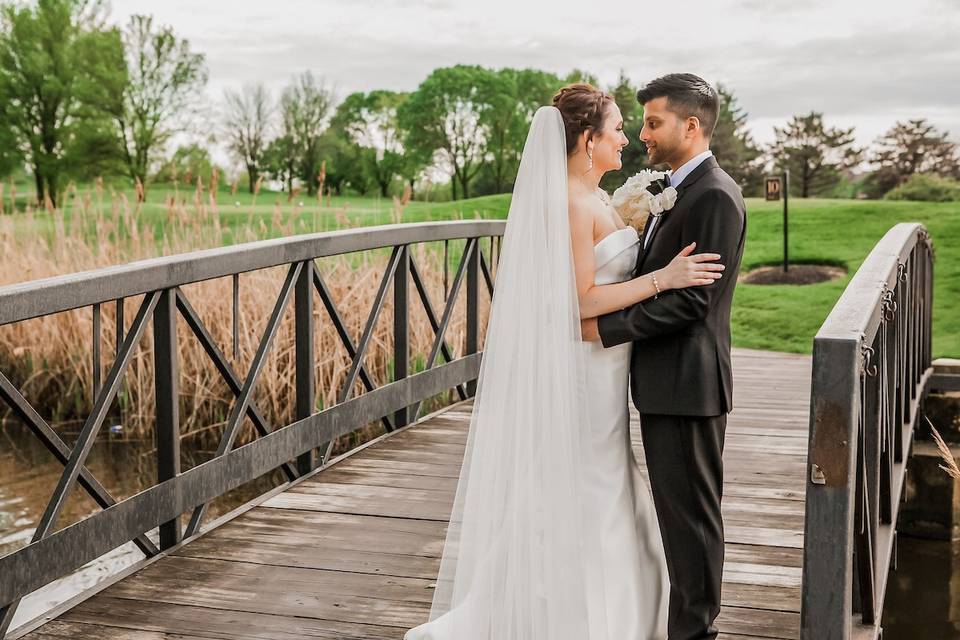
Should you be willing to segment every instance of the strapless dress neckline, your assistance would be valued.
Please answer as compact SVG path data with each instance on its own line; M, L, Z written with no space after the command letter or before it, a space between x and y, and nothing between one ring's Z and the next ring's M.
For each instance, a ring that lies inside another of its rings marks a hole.
M599 270L615 258L627 250L637 245L640 241L639 234L635 228L628 226L617 230L607 235L594 245L595 261L595 270Z

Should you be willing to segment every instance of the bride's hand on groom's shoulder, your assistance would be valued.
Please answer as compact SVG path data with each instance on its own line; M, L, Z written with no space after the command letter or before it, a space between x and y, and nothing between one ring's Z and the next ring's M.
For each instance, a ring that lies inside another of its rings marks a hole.
M717 262L722 257L715 253L708 253L692 254L696 247L695 241L682 249L668 265L656 273L658 283L661 290L687 288L687 287L708 285L720 279L725 266Z

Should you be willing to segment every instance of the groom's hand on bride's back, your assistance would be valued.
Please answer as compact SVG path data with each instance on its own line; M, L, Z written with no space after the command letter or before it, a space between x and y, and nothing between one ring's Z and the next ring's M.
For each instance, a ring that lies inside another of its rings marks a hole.
M697 245L694 241L681 250L668 265L656 273L660 290L677 289L709 285L720 279L726 266L717 262L722 256L717 253L707 253L692 254Z

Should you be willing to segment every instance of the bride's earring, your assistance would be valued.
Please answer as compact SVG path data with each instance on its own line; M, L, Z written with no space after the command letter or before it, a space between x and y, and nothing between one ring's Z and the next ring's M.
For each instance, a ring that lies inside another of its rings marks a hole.
M589 162L588 167L588 171L592 170L593 165L592 154L591 152L588 152L588 160Z

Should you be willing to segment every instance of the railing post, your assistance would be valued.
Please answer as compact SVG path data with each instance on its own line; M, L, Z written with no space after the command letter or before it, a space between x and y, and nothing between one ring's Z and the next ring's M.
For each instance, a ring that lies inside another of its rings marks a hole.
M475 354L478 350L479 322L480 318L479 303L480 255L481 247L479 238L475 238L470 241L472 245L472 252L469 257L467 268L467 311L466 344L465 355ZM477 386L477 380L472 380L467 382L467 394L472 397L476 394Z
M849 640L851 631L853 568L853 536L855 467L858 423L860 346L856 339L819 339L814 342L811 416L804 544L804 567L801 609L801 638L822 640Z
M174 478L180 473L180 450L177 343L176 336L176 289L168 289L161 293L153 316L156 410L157 465L158 484ZM181 539L181 519L177 517L159 525L160 549L165 550L179 543Z
M409 246L405 246L401 250L393 284L394 298L394 382L408 377L409 372L409 328L408 324L409 308L408 288L409 274ZM395 412L394 421L395 427L402 427L410 422L409 407L405 407Z
M312 415L315 402L315 375L313 305L312 293L314 264L312 260L306 260L302 267L295 285L295 343L296 365L296 419L300 420ZM315 451L311 449L297 457L297 469L301 476L313 470L316 465Z

